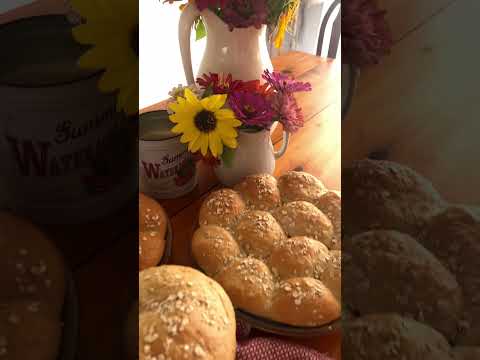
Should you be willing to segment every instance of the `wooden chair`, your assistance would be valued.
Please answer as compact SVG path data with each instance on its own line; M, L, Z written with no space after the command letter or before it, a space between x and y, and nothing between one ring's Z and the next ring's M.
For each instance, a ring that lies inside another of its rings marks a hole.
M317 49L317 56L323 56L322 52L324 45L328 26L331 24L331 31L330 38L328 44L328 51L326 55L329 58L336 58L340 42L341 32L341 0L334 0L330 5L324 15L321 23ZM339 10L334 20L332 22L332 16L334 15L337 7Z

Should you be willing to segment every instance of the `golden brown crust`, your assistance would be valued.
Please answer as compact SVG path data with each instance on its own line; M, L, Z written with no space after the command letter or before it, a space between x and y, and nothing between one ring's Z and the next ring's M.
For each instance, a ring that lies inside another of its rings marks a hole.
M192 242L192 249L193 255L200 267L210 276L214 276L225 266L229 264L236 258L242 255L241 251L237 243L229 232L223 228L213 225L207 225L199 228L194 234Z
M480 345L480 268L479 264L480 254L480 217L469 208L461 206L451 206L433 218L421 238L421 243L437 257L454 275L463 291L464 297L464 319L458 343L464 345Z
M245 203L238 193L230 189L221 189L211 193L203 203L199 213L199 223L202 225L216 225L228 228L233 227L238 221L240 215L245 211Z
M65 265L61 254L45 235L29 222L9 214L0 212L0 286L1 290L0 303L5 299L28 299L32 301L39 302L49 308L51 313L59 316L63 307L65 291Z
M277 180L272 176L268 174L261 174L257 175L247 176L243 182L234 187L234 188L243 198L248 208L255 210L271 210L281 205L281 201L280 192L277 186Z
M320 199L320 198L327 190L321 181L311 174L304 172L290 171L282 175L278 180L278 186L284 203L296 201L305 201L314 203Z
M416 237L428 220L445 206L445 202L434 188L430 182L411 169L396 163L385 161L376 161L367 159L358 161L342 170L343 206L343 228L344 234L349 236L370 230L381 229L394 229Z
M341 222L341 193L334 191L329 191L325 193L314 204L319 209L329 218L332 223L334 232L334 238L332 241L331 250L341 250L341 239L342 235Z
M344 303L351 309L360 315L376 313L397 313L428 324L451 340L455 339L463 306L462 293L454 276L427 250L415 240L408 235L393 231L371 231L355 236L349 240L348 252L343 254L344 277L343 275ZM382 286L378 284L389 284Z
M265 258L269 256L273 247L274 243L279 242L287 238L284 232L273 216L269 213L264 211L246 211L242 217L236 228L236 238L240 246L246 251L247 255L251 255L260 258Z
M339 234L334 232L340 228L340 193L328 192L320 181L310 174L289 172L277 182L271 175L249 176L232 190L224 189L211 194L202 205L200 212L200 228L195 232L192 242L193 255L200 267L223 286L235 305L244 311L291 325L306 326L320 326L340 316L340 251L328 249L340 248ZM277 307L287 306L288 298L276 299L280 283L293 279L311 284L313 280L321 284L322 279L333 288L324 298L321 309L314 308L315 301L298 309L303 314L292 317L272 312L272 303L277 302ZM327 212L328 216L312 203L314 201ZM295 180L300 186L295 187Z
M377 315L370 315L350 321L346 321L343 326L342 349L342 359L347 360L375 360L398 359L425 360L454 360L453 353L448 342L441 334L429 327L416 321L391 314L381 314Z
M236 347L235 332L235 316L233 307L223 289L214 281L194 269L177 266L163 266L156 268L152 268L142 271L139 275L140 292L139 313L139 360L162 359L181 359L192 360L203 359L212 360L217 359L234 360Z
M141 193L139 195L139 270L141 270L158 265L164 254L166 243L166 234L168 226L168 218L166 213L162 206L155 200Z
M249 257L251 258L241 258L237 259L223 269L214 279L218 282L235 302L235 306L239 308L248 310L250 312L258 315L262 315L270 313L271 305L271 299L273 295L274 287L274 280L270 270L262 261Z
M299 236L306 236L317 240L323 243L330 249L334 246L334 241L333 225L326 215L311 203L303 201L295 201L289 203L274 211L273 214L287 234L292 237Z
M318 324L327 324L337 319L340 312L340 306L328 288L321 282L315 279L306 277L300 278L291 278L281 283L280 284L274 297L272 308L272 319L285 322L292 325L307 326L314 326Z

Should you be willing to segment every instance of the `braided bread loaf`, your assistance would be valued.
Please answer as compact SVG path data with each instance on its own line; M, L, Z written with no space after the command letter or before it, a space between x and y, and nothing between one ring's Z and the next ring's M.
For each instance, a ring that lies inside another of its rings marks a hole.
M236 307L256 315L294 326L320 326L340 318L341 279L340 226L340 194L327 190L317 178L304 172L288 172L277 180L273 176L265 174L250 176L233 189L223 189L212 193L204 202L199 213L200 226L192 238L192 253L200 267L223 286Z

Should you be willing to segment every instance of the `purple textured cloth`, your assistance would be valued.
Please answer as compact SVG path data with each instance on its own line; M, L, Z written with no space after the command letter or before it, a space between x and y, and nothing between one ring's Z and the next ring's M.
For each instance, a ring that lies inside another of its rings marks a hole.
M249 338L251 327L243 321L237 319L237 338L238 342L236 360L332 360L331 358L316 351L300 345L284 341L283 340L271 337L263 337Z

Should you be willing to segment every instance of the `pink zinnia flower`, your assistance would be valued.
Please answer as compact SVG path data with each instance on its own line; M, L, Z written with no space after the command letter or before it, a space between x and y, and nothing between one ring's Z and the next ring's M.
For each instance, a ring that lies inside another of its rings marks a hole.
M312 90L311 83L306 83L300 82L295 80L288 75L283 73L277 72L269 73L271 72L267 69L262 76L273 89L278 92L286 93L290 93L308 91Z
M373 65L379 63L381 58L389 53L393 43L390 29L385 17L386 12L379 9L376 2L372 0L352 0L342 3L342 62L360 66Z
M237 28L246 28L254 25L257 28L261 28L263 24L267 24L269 13L268 5L266 0L230 0L222 10L222 18L229 26L230 30Z
M304 125L304 119L302 111L292 93L278 93L273 96L273 108L278 114L280 118L280 122L283 126L286 131L291 133L295 132Z
M244 91L238 91L231 93L228 103L238 119L246 126L257 126L269 130L273 122L273 118L275 114L269 102L261 94Z

